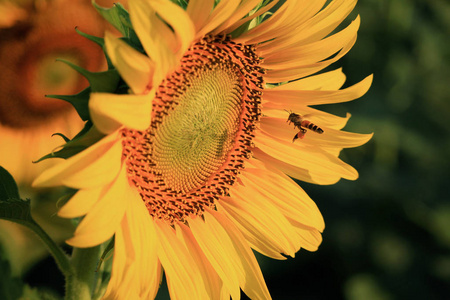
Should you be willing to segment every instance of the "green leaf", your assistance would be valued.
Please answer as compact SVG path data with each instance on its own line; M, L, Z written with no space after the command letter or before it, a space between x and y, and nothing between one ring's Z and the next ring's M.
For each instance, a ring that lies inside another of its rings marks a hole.
M75 95L46 95L46 97L64 100L72 104L82 120L86 121L90 119L88 104L91 91L91 87L88 87L79 93Z
M115 91L118 83L120 79L118 72L114 69L109 70L101 72L91 72L81 67L76 65L69 61L61 59L56 59L66 64L78 72L82 75L89 81L90 87L92 92L98 92L111 93Z
M119 3L114 4L114 6L110 8L105 8L100 6L93 1L93 5L100 14L104 18L118 30L122 33L123 36L128 37L130 36L130 31L132 28L130 19L128 11Z
M25 200L17 199L8 199L8 201L0 201L0 219L2 219L10 221L21 224L28 227L31 227L35 225L35 223L31 216L30 205L30 199Z
M16 199L20 198L17 185L13 177L12 176L7 170L0 166L0 200Z

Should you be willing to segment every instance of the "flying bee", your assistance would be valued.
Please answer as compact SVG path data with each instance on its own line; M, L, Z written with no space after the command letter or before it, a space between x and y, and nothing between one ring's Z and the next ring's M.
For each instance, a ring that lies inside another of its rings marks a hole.
M299 131L293 138L293 143L297 138L303 139L308 129L317 133L321 134L324 132L323 129L309 121L304 118L306 115L303 116L286 110L289 114L287 121L289 124L294 123L294 128L298 127Z

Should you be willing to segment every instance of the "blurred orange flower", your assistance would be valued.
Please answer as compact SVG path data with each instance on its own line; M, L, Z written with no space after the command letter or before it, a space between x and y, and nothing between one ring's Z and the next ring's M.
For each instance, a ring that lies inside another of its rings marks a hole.
M0 1L1 12L0 22L0 164L10 172L19 183L28 185L40 171L54 164L54 161L45 161L40 164L31 163L43 154L62 144L63 140L57 137L48 139L54 132L62 132L70 137L80 130L82 124L72 106L64 101L44 97L48 94L75 94L88 86L87 80L62 62L54 61L58 58L66 59L91 71L98 71L106 65L102 51L94 44L76 33L75 27L88 34L102 36L107 24L93 8L90 0L63 0L43 1L26 0L22 1ZM99 3L112 4L112 0L104 1Z

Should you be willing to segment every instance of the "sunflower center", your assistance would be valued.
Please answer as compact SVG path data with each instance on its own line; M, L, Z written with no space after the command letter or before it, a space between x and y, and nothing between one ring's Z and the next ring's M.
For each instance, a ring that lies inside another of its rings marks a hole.
M229 187L233 184L239 171L244 165L244 160L250 157L250 148L254 129L260 115L260 101L262 86L262 69L258 66L260 61L251 47L234 43L228 37L205 37L190 48L182 59L180 67L164 80L158 88L153 104L151 126L145 131L123 130L123 156L126 161L129 181L136 186L151 215L170 222L183 221L186 216L194 214L200 215L206 206L211 207L219 197L227 195Z
M217 171L224 162L228 153L232 148L239 126L239 121L242 108L240 101L242 94L241 84L239 76L230 66L218 64L209 69L205 68L198 68L195 73L185 77L187 90L177 98L178 105L166 116L155 131L152 156L155 164L155 170L164 180L167 186L176 191L185 193L204 184L212 174Z

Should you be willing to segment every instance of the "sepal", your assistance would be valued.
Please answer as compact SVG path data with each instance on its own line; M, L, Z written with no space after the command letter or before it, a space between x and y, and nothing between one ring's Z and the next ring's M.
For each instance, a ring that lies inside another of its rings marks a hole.
M91 145L95 143L99 140L104 136L93 126L92 122L88 121L85 125L83 129L71 140L67 141L65 138L66 142L67 143L55 149L50 153L42 157L33 163L37 163L46 159L53 158L61 158L66 159L72 156L77 154L87 148ZM59 150L55 150L59 148Z
M142 50L141 44L133 28L128 11L119 3L115 3L113 7L107 8L102 7L95 3L95 0L92 0L93 5L102 17L118 30L123 36L126 42L127 42L133 47L138 50Z
M88 104L91 91L91 90L90 86L79 93L74 95L46 95L46 97L51 98L60 99L69 102L75 109L80 117L83 121L86 121L90 119Z
M102 49L106 59L108 67L108 70L114 69L114 67L109 57L106 52L105 47L104 38L98 37L91 35L88 34L81 31L77 28L75 28L76 32L80 35L86 38L100 46Z
M113 69L101 72L91 72L81 67L76 65L69 61L61 59L57 59L57 61L60 61L66 64L86 78L88 80L92 92L103 92L110 93L114 93L120 80L120 77L117 70Z
M92 3L94 7L102 17L117 29L123 36L128 37L130 34L130 30L132 30L131 22L130 20L128 11L119 3L115 3L113 7L109 8L101 7L93 0Z

